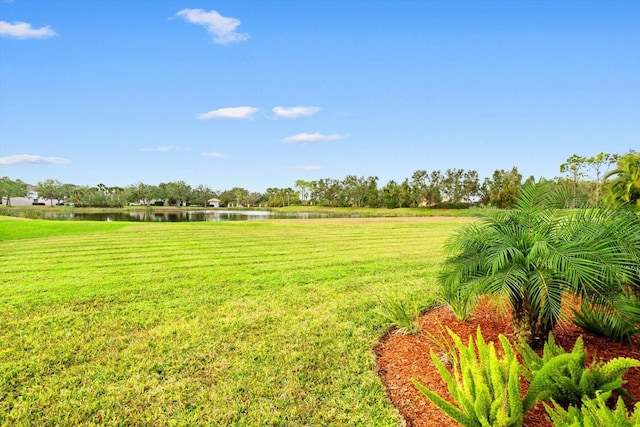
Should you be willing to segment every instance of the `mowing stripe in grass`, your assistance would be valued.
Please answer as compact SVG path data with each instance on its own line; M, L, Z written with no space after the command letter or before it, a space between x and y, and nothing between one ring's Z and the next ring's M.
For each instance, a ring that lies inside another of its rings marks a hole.
M341 220L283 220L247 223L132 224L109 228L95 222L68 229L31 220L28 240L15 237L0 242L0 387L0 424L201 425L396 425L398 420L375 374L371 346L387 326L375 311L378 298L390 292L429 305L442 242L463 220L451 219L349 219Z

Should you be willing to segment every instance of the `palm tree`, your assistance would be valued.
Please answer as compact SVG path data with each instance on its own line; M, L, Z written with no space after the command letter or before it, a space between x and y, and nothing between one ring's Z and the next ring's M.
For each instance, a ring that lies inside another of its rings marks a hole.
M480 221L463 228L448 241L446 248L451 255L445 261L440 280L444 289L456 289L463 295L494 294L506 299L511 310L514 332L532 346L538 346L543 343L560 318L563 297L568 293L585 298L601 298L611 295L632 282L640 261L640 217L624 210L590 209L568 211L559 209L567 198L550 191L548 184L524 184L516 201L516 209L507 211L485 210L480 213Z
M608 194L607 201L614 206L624 203L640 208L640 154L632 151L617 159L617 168L605 175L605 179L615 177L610 186L610 193Z

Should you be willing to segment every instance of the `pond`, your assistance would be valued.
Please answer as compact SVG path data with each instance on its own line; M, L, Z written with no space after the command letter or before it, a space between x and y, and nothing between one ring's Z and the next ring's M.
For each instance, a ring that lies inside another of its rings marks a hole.
M104 221L156 222L186 222L209 221L247 221L280 218L333 218L348 217L352 215L343 215L331 213L312 213L296 212L288 213L251 210L242 211L230 210L195 210L189 211L156 212L152 211L112 212L108 213L80 212L51 212L41 211L38 217L42 219L61 220Z

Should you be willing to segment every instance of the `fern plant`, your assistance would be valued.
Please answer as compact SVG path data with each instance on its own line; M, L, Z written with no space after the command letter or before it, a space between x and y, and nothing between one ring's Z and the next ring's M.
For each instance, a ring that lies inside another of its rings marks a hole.
M417 381L412 379L415 386L433 403L454 420L464 426L522 426L524 412L520 394L519 366L513 347L503 335L499 337L505 355L498 358L493 343L486 343L479 328L474 341L470 336L468 345L464 345L459 337L448 328L449 334L453 340L456 348L453 367L453 373L449 372L443 363L432 350L431 357L441 376L446 383L455 405L449 402Z
M592 363L590 367L585 367L586 353L582 337L578 337L571 352L567 353L553 341L553 336L550 334L542 356L539 356L523 343L516 347L523 358L523 376L531 382L523 403L524 411L531 409L538 400L553 400L562 406L579 405L584 398L594 398L597 392L606 392L615 391L622 394L628 394L622 387L625 382L622 378L629 368L640 366L640 361L629 358L615 358L606 363L599 360Z
M640 425L640 402L635 405L633 412L629 414L625 405L621 397L618 398L616 408L612 409L607 406L607 402L611 396L611 392L598 392L594 399L583 399L581 407L570 406L567 410L555 402L553 407L544 403L545 409L555 427L597 427L604 426L627 427L636 427Z
M521 373L530 383L533 379L533 374L539 371L542 367L544 365L556 356L567 353L566 352L563 347L556 344L553 334L549 333L547 340L544 345L543 349L542 356L538 355L524 340L520 340L520 343L516 345L516 349L522 357L523 362L523 366Z

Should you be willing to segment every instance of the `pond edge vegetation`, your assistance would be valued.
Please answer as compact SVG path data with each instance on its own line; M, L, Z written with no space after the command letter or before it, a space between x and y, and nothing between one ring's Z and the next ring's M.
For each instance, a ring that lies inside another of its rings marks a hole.
M637 213L623 207L609 208L567 209L567 195L544 184L525 184L516 200L516 208L508 211L487 210L474 212L479 221L465 226L454 234L445 245L447 255L440 276L440 301L449 306L458 319L465 320L471 315L483 295L494 295L509 308L513 320L515 348L501 334L502 358L498 357L492 343L486 344L478 328L475 345L471 336L466 347L459 337L448 330L450 344L441 332L439 339L427 331L427 336L445 353L449 366L431 349L431 358L447 385L454 405L419 382L412 380L416 388L449 416L464 426L523 426L523 415L539 401L546 401L545 408L555 426L592 425L613 420L623 425L632 425L640 419L640 402L628 413L620 397L614 410L605 405L611 397L624 395L622 375L630 368L640 366L640 361L630 358L619 358L606 363L597 361L585 368L586 355L580 336L569 354L555 344L551 332L559 320L572 321L583 329L619 340L627 340L638 331L640 323L640 218ZM579 307L572 310L573 317L563 309L565 298L579 301ZM521 376L529 386L524 397L521 390ZM544 343L542 358L531 348L541 348ZM524 363L517 362L516 353Z

